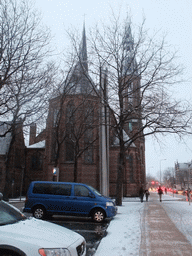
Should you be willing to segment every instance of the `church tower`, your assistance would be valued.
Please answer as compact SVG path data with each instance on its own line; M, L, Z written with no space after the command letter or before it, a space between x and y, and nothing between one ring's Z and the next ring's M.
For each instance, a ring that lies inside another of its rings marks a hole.
M114 118L104 107L102 100L106 100L107 96L108 75L106 71L101 71L101 85L103 93L102 99L98 96L96 87L90 77L89 72L87 48L85 25L84 23L81 41L76 57L76 61L63 85L64 94L56 95L49 102L49 113L47 119L46 128L43 133L44 137L41 138L45 146L37 149L43 156L44 160L42 174L43 180L53 180L53 168L57 167L59 171L58 181L66 181L84 183L89 184L106 195L116 196L116 180L119 161L119 155L120 149L118 140L113 140L114 135L113 126L110 122L113 122ZM125 29L125 33L122 51L124 55L121 78L123 87L123 110L125 115L124 130L126 137L132 138L134 134L142 130L142 124L140 102L140 77L138 73L134 52L134 41L131 32L131 28L129 23ZM144 156L145 148L144 138L142 136L134 141L126 153L126 166L124 175L123 196L136 196L140 184L144 184L145 180L145 160ZM37 179L35 173L31 173L31 180ZM35 130L33 126L32 133L32 140L35 140L34 133ZM28 173L30 173L30 166L28 163ZM31 155L28 153L29 163Z
M85 29L85 25L84 23L83 29L81 42L80 44L79 51L77 54L77 61L73 68L72 69L66 82L65 85L69 87L72 94L90 94L95 95L94 91L95 87L93 82L89 75L88 70L88 62L87 51L86 34Z
M142 125L141 121L140 92L140 82L141 78L139 74L138 75L138 70L135 53L134 46L134 41L132 36L130 24L128 24L125 29L125 33L123 45L124 49L123 50L124 55L122 71L122 85L124 90L123 93L123 105L125 116L126 121L125 122L125 129L128 134L133 131L134 127L138 126L138 130L141 125Z
M125 28L125 33L123 45L124 47L124 56L122 72L122 81L124 90L123 95L124 123L124 131L128 134L129 138L134 138L133 142L136 146L135 150L136 154L133 163L137 163L134 169L137 173L137 181L134 179L129 179L139 184L139 186L145 184L145 140L143 135L142 126L141 98L141 77L139 74L138 66L136 60L136 53L134 47L134 41L132 36L130 23ZM130 175L134 176L134 172Z

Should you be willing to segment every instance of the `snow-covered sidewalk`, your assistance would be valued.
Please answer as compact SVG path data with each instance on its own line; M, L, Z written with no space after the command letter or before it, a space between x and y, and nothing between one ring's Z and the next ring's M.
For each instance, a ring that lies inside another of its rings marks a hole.
M118 207L118 213L111 222L107 230L107 236L103 238L94 256L116 256L139 255L140 244L141 240L141 223L144 207L145 202L143 203L140 202L139 198L125 198L121 207Z
M111 222L107 230L107 236L103 238L96 251L95 256L133 256L144 255L141 251L141 240L143 233L147 236L144 238L148 239L147 228L144 218L146 215L147 203L153 203L153 199L157 202L159 201L158 197L155 192L154 196L149 197L149 202L145 202L141 203L139 198L124 198L122 206L118 208L118 213ZM185 197L177 195L168 194L163 196L163 202L159 204L161 204L164 209L163 204L170 205L174 203L175 207L179 207L183 205L182 207L187 207L189 210L189 216L192 212L192 203L189 207L189 203L181 200L185 200ZM169 218L171 218L171 216L168 212ZM156 220L158 223L158 215ZM148 243L146 239L146 244ZM146 228L146 230L143 229Z

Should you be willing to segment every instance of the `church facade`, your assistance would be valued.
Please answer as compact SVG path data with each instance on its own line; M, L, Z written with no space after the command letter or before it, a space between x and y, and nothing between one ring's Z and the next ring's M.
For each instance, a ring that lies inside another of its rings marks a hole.
M50 100L49 109L45 130L37 136L35 124L31 125L30 134L29 145L26 150L26 163L25 178L24 182L26 191L31 181L36 180L48 180L78 182L88 184L107 195L114 197L116 194L116 185L120 151L118 139L114 136L115 132L112 123L114 117L109 115L107 121L103 114L107 112L103 107L100 95L89 76L88 69L87 53L85 27L83 31L82 41L79 52L79 59L70 74L63 87L63 92ZM136 139L126 151L124 176L123 179L123 196L137 196L141 185L145 186L145 142L144 137L140 136L140 138ZM142 124L137 121L139 116L133 116L130 122L125 125L124 132L127 137L137 132ZM137 77L133 82L133 87L140 87L140 79ZM124 101L124 109L128 109L128 99Z

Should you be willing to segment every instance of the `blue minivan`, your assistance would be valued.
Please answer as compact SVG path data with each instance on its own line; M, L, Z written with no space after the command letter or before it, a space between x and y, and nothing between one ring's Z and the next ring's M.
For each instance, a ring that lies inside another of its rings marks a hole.
M106 218L111 218L117 214L117 208L114 201L111 199L101 195L97 190L90 186L82 183L62 182L33 181L30 185L27 194L24 210L24 212L28 212L33 213L34 218L42 219L48 216L57 215L61 214L62 215L85 216L91 217L96 222L102 222Z

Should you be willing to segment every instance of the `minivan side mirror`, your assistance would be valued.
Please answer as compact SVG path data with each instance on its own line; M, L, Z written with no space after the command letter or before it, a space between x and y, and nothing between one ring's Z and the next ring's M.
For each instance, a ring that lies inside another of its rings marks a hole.
M4 194L0 193L0 202L3 198L3 195Z
M95 195L93 193L89 192L89 197L94 198L95 198Z

